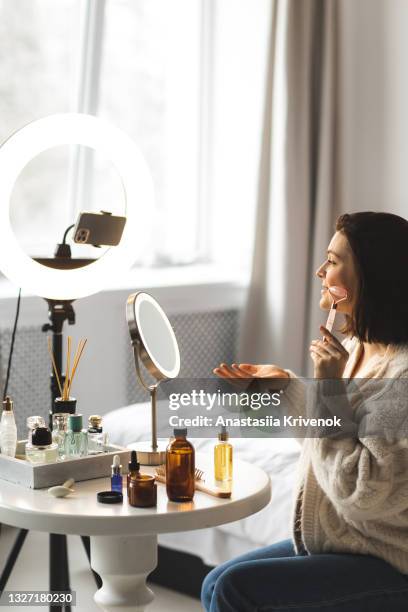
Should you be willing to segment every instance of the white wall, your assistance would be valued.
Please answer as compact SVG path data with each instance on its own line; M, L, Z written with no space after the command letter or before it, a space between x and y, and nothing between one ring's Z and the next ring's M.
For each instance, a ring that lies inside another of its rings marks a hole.
M363 210L385 211L408 216L408 52L408 2L404 0L343 0L339 3L340 16L341 86L339 110L342 133L341 213Z
M128 295L136 291L145 290L152 294L159 302L168 314L208 312L227 309L241 309L244 297L244 287L235 282L205 280L205 270L197 268L195 281L191 279L188 283L182 281L182 275L178 278L178 282L164 282L161 273L150 270L151 283L147 283L144 278L135 276L134 282L127 287L108 291L73 302L77 320L74 326L64 325L64 337L72 335L75 347L80 338L87 338L88 340L73 386L73 394L80 403L80 412L86 416L94 413L104 414L108 411L125 405L127 401L126 357L132 352L126 320L125 307ZM19 329L23 326L36 326L40 329L43 324L48 322L46 302L41 298L23 294L19 323ZM0 283L0 328L11 328L14 320L17 290L4 278ZM46 379L42 383L48 388L50 380ZM46 337L44 333L44 346L46 346ZM155 279L159 273L160 278Z

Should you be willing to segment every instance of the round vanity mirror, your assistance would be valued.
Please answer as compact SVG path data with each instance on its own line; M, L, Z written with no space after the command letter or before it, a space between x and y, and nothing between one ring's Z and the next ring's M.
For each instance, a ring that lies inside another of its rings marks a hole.
M150 295L144 292L140 292L130 295L127 301L126 315L133 348L137 378L142 386L150 392L151 402L152 443L138 443L134 448L137 452L139 463L146 465L158 465L165 462L165 443L157 441L157 419L156 402L157 386L163 381L176 378L180 371L180 355L177 340L171 325L164 311L155 299ZM150 385L145 382L140 367L140 361L146 369L156 380L155 384Z
M130 297L130 313L128 313L128 321L132 338L139 342L140 357L147 370L158 380L172 379L178 376L180 369L180 356L176 337L169 321L163 310L156 300L147 293L139 292Z

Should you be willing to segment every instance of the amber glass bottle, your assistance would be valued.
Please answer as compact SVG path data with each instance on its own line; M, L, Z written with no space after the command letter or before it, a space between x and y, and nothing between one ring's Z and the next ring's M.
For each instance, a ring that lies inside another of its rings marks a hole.
M193 499L195 487L194 484L195 460L195 453L194 448L190 442L186 439L187 433L187 429L174 429L174 437L170 442L166 451L166 489L169 500L179 502L187 502Z

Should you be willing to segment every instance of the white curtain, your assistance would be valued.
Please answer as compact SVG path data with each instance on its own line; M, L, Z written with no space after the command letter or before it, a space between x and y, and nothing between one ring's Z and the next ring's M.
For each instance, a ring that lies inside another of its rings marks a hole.
M337 111L338 89L338 31L337 0L274 0L274 6L270 42L256 228L252 273L247 305L243 316L239 352L239 360L260 363L274 363L282 367L289 367L299 374L308 375L312 372L308 349L310 339L319 336L319 323L323 320L319 310L320 282L314 276L315 270L324 258L338 210L338 115Z

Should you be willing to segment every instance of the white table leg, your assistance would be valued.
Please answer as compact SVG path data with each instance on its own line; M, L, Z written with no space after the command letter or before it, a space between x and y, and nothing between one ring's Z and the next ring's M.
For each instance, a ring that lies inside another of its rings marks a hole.
M101 608L107 612L118 610L122 612L143 612L145 608L154 598L153 592L146 585L146 579L148 575L157 566L157 535L145 535L141 536L91 536L91 566L101 577L104 585L95 593L94 600Z

